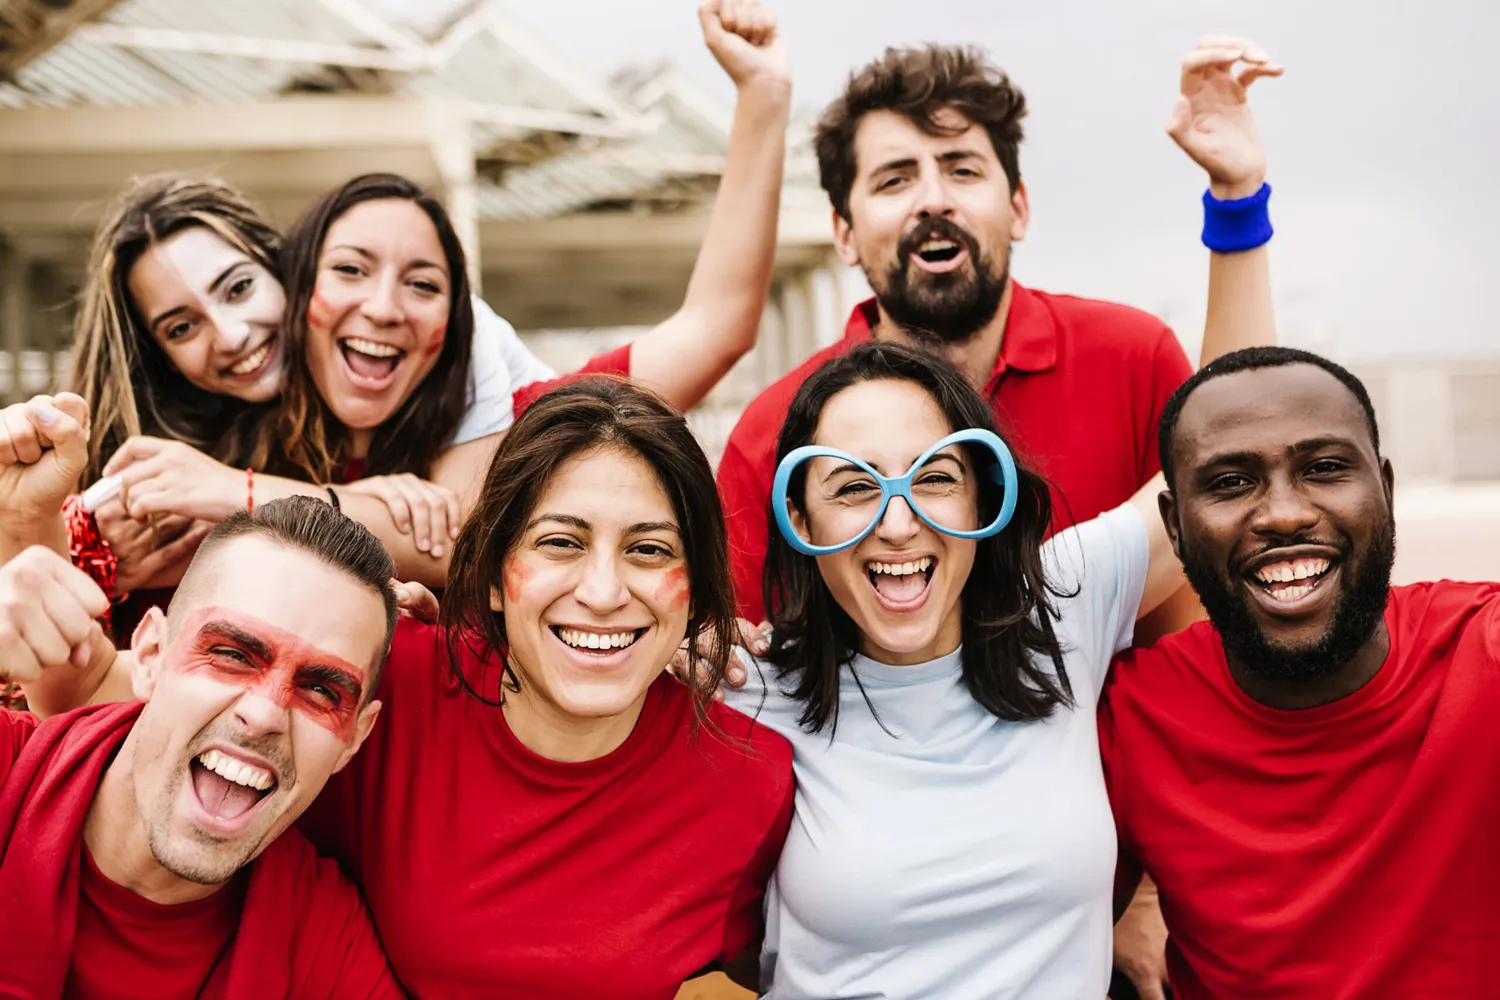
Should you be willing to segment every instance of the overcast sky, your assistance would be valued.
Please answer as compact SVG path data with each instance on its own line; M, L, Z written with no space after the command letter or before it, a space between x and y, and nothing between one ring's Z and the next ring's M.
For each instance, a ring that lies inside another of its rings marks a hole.
M1033 230L1016 252L1014 272L1021 281L1044 289L1118 299L1164 314L1192 345L1201 326L1207 253L1197 244L1203 178L1161 130L1176 88L1178 58L1204 32L1252 36L1289 69L1284 79L1259 82L1253 100L1270 156L1277 303L1286 340L1346 358L1500 356L1500 323L1481 308L1481 290L1500 266L1500 214L1496 194L1500 144L1500 84L1495 67L1500 15L1491 0L1429 0L1425 3L1240 0L782 0L777 7L793 50L798 106L817 109L835 95L848 72L890 44L932 41L982 44L1025 90L1031 109L1021 167L1032 196ZM587 67L605 73L625 64L666 57L729 101L733 93L699 40L694 0L510 0L510 11Z

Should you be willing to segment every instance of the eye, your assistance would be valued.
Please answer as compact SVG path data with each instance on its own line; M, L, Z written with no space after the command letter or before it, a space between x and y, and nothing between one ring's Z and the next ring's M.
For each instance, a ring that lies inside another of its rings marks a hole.
M333 265L330 269L340 274L352 277L358 277L362 276L362 270L355 264L341 264Z
M195 322L187 320L181 320L170 325L163 333L164 340L169 343L177 341L189 335L194 330Z
M857 499L880 491L874 484L867 481L855 481L842 485L835 493L835 497Z
M895 175L883 179L876 184L876 191L882 191L891 189L905 182L906 178L899 175Z
M232 302L237 300L247 294L254 284L254 278L247 275L235 281L229 289L226 295L227 299Z
M229 660L232 662L248 666L250 662L247 656L236 647L213 647L210 652L213 656Z
M423 292L430 295L439 295L443 294L444 290L441 286L429 280L419 279L412 283L414 287Z
M1314 476L1329 476L1336 475L1347 470L1349 465L1338 459L1326 458L1317 460L1308 466L1307 473Z
M340 692L335 688L321 682L312 681L304 684L302 689L327 702L330 706L337 707L342 701Z
M978 178L980 175L978 171L970 167L959 167L952 172L957 176L964 177Z
M943 472L930 472L922 475L918 481L918 485L935 485L940 486L949 485L953 485L957 483L957 479L950 474Z
M1214 478L1208 485L1209 491L1222 493L1233 492L1244 489L1250 485L1250 480L1245 476L1238 473L1227 473Z
M544 549L551 549L557 552L582 549L581 544L575 539L564 536L547 536L537 542L537 548Z
M630 553L655 559L672 558L674 554L673 550L662 543L651 541L644 541L631 546Z

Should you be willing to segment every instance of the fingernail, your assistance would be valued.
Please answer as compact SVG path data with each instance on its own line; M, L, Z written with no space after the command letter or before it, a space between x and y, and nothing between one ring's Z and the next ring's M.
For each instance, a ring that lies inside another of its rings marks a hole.
M419 539L417 542L417 546L420 551L427 552L429 549L429 543L424 539Z
M30 410L33 416L43 424L49 424L53 422L62 414L49 404L37 403L31 406Z
M743 683L745 676L745 672L742 668L736 667L731 667L727 672L728 681L737 685Z
M443 544L438 544L432 547L432 555L436 558L441 558L443 555L445 550Z

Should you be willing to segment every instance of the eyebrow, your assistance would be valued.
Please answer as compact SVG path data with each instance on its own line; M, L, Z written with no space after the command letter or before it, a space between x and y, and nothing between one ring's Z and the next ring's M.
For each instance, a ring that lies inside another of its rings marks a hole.
M249 262L246 258L234 262L220 272L209 285L207 290L210 294L214 293L225 280L236 270L243 265Z
M205 623L200 629L200 634L215 635L241 646L259 658L265 660L272 659L272 649L269 643L252 633L226 621L215 620Z
M346 250L351 251L368 260L376 260L376 255L364 248L351 244L340 244L328 248L324 253L325 256L339 250ZM441 271L446 275L448 270L445 265L428 261L423 258L410 262L408 269L414 269L427 268Z
M1284 449L1287 453L1302 454L1327 448L1334 447L1357 450L1357 443L1351 439L1335 436L1322 436L1298 441ZM1200 464L1204 468L1220 465L1254 464L1262 459L1262 453L1246 450L1216 453Z
M593 531L593 525L588 521L573 515L553 513L544 513L532 519L528 524L526 531L544 522L550 521L576 528L582 531ZM624 533L630 535L664 531L681 534L680 526L670 521L650 521L631 524Z
M852 472L868 475L867 471L854 463L846 462L834 468L825 475L823 482L826 483L836 475L847 472ZM945 460L961 466L963 461L957 456L945 452L941 452L928 459L921 468L925 468L941 460Z

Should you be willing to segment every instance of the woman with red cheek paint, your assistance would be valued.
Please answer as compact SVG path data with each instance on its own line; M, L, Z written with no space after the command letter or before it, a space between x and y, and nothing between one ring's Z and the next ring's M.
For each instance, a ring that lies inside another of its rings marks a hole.
M398 977L415 995L671 1000L685 980L718 967L754 980L764 892L789 826L794 792L788 743L710 697L731 662L726 630L734 612L723 523L709 465L682 417L657 396L617 379L593 376L546 393L519 418L500 447L458 541L439 626L402 622L376 694L384 706L382 721L351 766L328 785L303 824L360 881ZM663 671L677 649L689 638L702 640L708 671L692 688Z
M336 487L352 515L366 523L390 548L403 578L436 586L444 580L451 543L474 489L514 413L554 383L501 319L476 314L466 284L466 261L450 220L437 200L400 176L372 175L354 179L316 203L288 236L282 262L286 294L285 351L305 363L289 367L279 403L251 419L221 466L169 441L136 439L115 455L106 471L123 474L131 517L171 516L213 521L251 502ZM699 13L705 42L737 86L738 99L720 195L682 309L633 343L595 358L582 372L627 375L652 388L681 410L694 406L754 343L770 280L790 96L789 60L772 15L757 2L707 2ZM268 474L247 478L246 467Z

